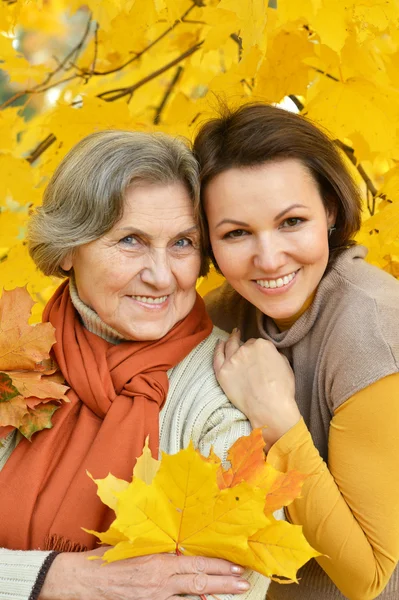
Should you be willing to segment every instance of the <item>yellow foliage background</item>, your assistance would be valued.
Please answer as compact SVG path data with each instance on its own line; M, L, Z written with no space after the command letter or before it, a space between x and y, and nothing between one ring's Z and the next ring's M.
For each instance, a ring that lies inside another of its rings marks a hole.
M369 260L399 278L399 0L179 0L3 0L0 4L0 55L8 92L0 107L0 285L6 289L27 284L29 290L39 302L34 318L38 318L42 306L58 282L40 275L28 255L24 238L29 211L41 201L42 190L59 161L74 144L94 129L127 128L149 131L160 130L192 139L199 124L214 114L220 97L232 106L255 99L278 104L299 111L326 129L344 152L364 195L363 227L357 239L369 247ZM218 283L215 273L199 285L201 293Z

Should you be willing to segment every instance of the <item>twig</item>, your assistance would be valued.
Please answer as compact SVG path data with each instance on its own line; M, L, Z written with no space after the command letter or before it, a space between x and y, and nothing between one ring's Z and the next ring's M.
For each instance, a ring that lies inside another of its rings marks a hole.
M190 48L175 59L131 86L106 91L97 95L98 98L108 102L112 102L128 95L130 100L134 93L134 92L148 82L154 79L171 68L190 56L194 53L199 50L203 43L203 40Z
M238 47L238 60L241 61L243 50L242 39L238 34L234 33L233 32L230 36L231 39L237 43Z
M91 71L92 73L95 69L96 64L98 55L98 33L99 27L97 23L96 26L94 34L94 55L91 67Z
M29 164L31 164L41 156L56 140L56 139L55 135L51 133L36 147L26 159Z
M50 85L48 85L54 76L61 71L68 71L73 65L67 67L66 64L72 57L77 55L81 50L85 43L90 30L91 20L91 12L86 26L85 31L81 39L77 44L66 56L61 62L59 60L57 67L46 76L43 81L32 88L23 90L18 92L8 99L0 106L0 110L4 109L22 97L29 94L42 93L52 88L75 79L81 75L75 74L67 78L58 81Z
M292 94L288 96L295 105L300 112L304 109L304 105L303 104L298 98L298 97Z
M334 142L346 155L355 167L365 183L367 192L367 205L370 215L373 216L375 211L376 198L378 193L377 189L363 167L358 161L355 155L354 149L336 138ZM294 95L289 95L289 97L297 107L301 113L304 108L303 103ZM369 200L371 195L371 201ZM331 76L332 79L335 79Z
M322 70L315 67L312 67L316 72L321 74L337 82L341 82L341 80L330 74Z
M334 142L346 155L352 163L357 169L365 184L366 184L367 196L367 205L370 215L373 216L375 211L376 198L378 191L374 184L368 175L363 167L358 161L354 153L354 149L340 141L337 138ZM371 205L370 203L370 199L369 195L371 195Z
M161 102L156 110L156 113L154 117L153 123L157 126L160 122L160 118L163 110L171 94L181 75L183 71L183 66L179 65L176 70L175 74L167 88Z
M56 69L49 73L45 79L39 84L32 89L34 90L42 87L47 85L56 74L62 70L66 71L71 68L72 64L68 67L66 66L68 61L72 61L72 56L76 61L76 57L83 47L85 43L90 32L90 28L92 21L92 13L90 13L86 26L85 30L81 39L72 49L59 64Z
M123 70L127 66L132 63L138 60L144 53L148 51L152 48L164 38L172 31L182 22L184 22L185 17L197 6L202 6L194 0L193 1L193 5L186 10L180 18L175 21L172 25L161 34L152 42L141 51L137 53L130 59L118 67L116 67L107 71L98 71L92 70L90 73L91 75L96 76L108 75Z

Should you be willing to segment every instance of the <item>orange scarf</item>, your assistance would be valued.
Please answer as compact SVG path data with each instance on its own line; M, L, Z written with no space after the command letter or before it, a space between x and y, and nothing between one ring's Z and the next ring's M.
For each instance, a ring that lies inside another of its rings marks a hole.
M53 428L36 433L31 443L24 439L13 452L0 474L0 546L12 549L47 549L65 551L77 551L94 548L97 544L95 537L84 532L81 527L102 531L108 527L115 515L96 497L96 487L86 474L86 469L96 478L104 478L110 472L117 477L131 480L133 468L148 435L153 455L157 457L159 442L159 412L165 402L168 391L167 371L177 364L211 333L212 324L205 310L204 302L198 295L192 311L160 340L145 342L124 342L114 345L91 333L83 326L70 298L68 282L63 282L46 307L42 320L51 322L56 329L56 343L53 348L56 360L70 388L68 395L70 404L63 404L53 417Z

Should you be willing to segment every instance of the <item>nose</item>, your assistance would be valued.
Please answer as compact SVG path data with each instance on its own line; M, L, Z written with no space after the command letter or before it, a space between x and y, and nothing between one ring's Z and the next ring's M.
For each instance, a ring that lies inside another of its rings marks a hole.
M272 232L267 232L257 238L255 245L253 259L254 266L268 274L277 274L281 268L285 263L286 259L285 254L285 250L281 241L280 236L274 236Z
M174 277L167 254L167 250L163 248L153 248L146 258L146 263L141 272L141 280L154 288L161 290L166 290L170 288Z

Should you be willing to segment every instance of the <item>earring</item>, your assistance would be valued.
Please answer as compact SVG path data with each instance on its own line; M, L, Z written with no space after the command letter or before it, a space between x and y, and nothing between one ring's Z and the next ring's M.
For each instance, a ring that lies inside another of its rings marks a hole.
M328 233L329 237L331 236L334 231L336 231L336 228L334 224L333 226L332 226L328 229Z

